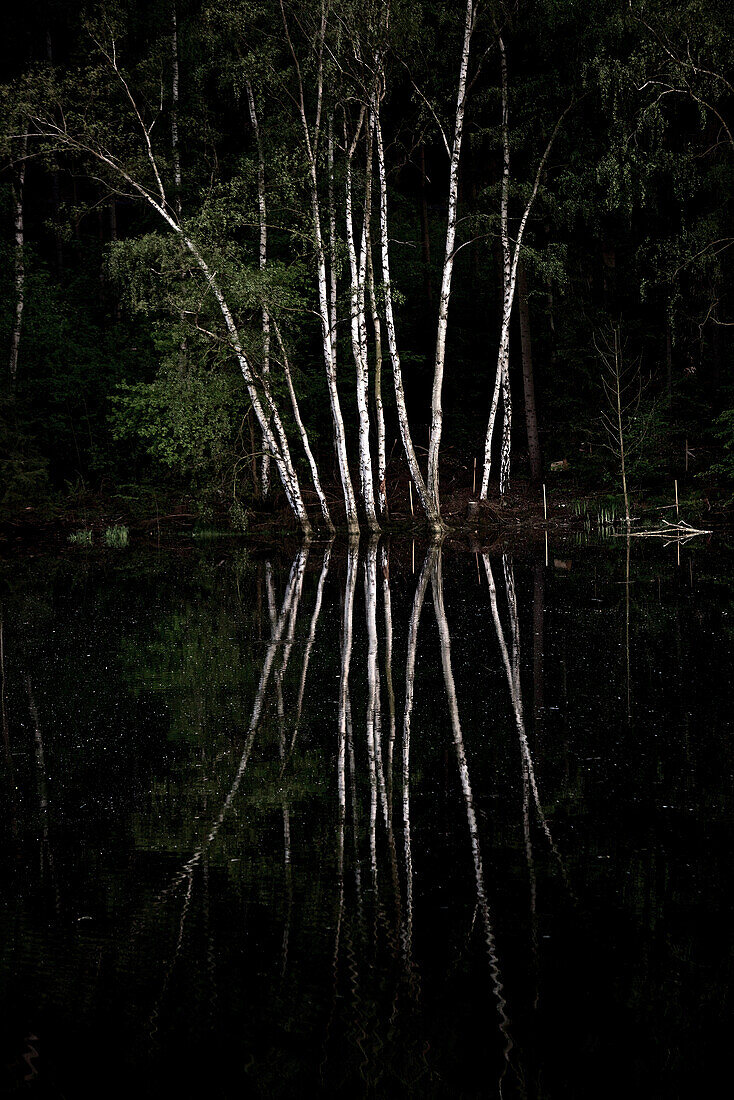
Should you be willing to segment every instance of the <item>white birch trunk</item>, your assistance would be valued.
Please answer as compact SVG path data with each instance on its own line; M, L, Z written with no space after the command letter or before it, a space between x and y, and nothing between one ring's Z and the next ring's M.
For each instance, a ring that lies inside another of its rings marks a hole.
M401 365L397 342L390 279L387 197L387 189L384 150L379 110L379 100L375 97L373 108L374 123L377 151L378 176L380 200L380 240L386 327L389 353L392 367L400 436L412 479L428 522L434 530L441 530L440 513L435 509L419 467L412 440L405 401Z
M336 245L336 213L334 183L334 153L333 114L329 114L328 123L327 150L328 174L328 203L329 225L329 308L330 328L332 347L332 357L335 369L337 362L337 268Z
M539 188L541 177L562 121L570 109L571 103L559 116L539 163L531 193L523 212L513 249L510 244L509 229L509 192L510 170L509 121L509 94L506 51L502 35L498 34L501 66L501 80L503 168L500 217L503 255L503 312L496 372L485 443L484 461L480 497L486 500L491 469L491 456L500 389L503 397L503 430L500 466L500 494L504 496L509 487L510 477L512 408L509 372L509 340L511 316L517 280L517 271L525 228Z
M436 513L440 515L439 482L439 472L438 468L443 416L442 407L442 388L445 360L447 322L454 262L458 196L459 168L465 111L469 54L474 22L474 0L467 0L463 43L460 67L453 142L450 161L448 207L446 241L440 293L432 394L427 479L427 487Z
M373 388L374 395L377 442L377 465L378 501L381 514L387 518L388 510L386 491L386 438L384 412L382 396L382 327L376 300L370 228L368 223L367 248L367 280L375 348L375 364Z
M347 148L345 190L346 237L351 279L350 292L350 320L352 347L356 370L356 391L359 422L359 452L361 489L368 525L372 531L380 531L375 508L370 441L368 393L369 384L365 317L364 313L365 293L366 229L368 210L364 211L364 216L359 258L356 253L353 209L352 160L362 123L362 119L351 145ZM347 140L345 123L345 146Z
M265 183L265 164L260 131L253 90L250 80L246 79L246 85L251 123L255 134L258 156L258 206L259 228L259 269L261 273L265 270L267 259L267 233ZM268 377L270 370L270 316L266 303L262 310L262 373L264 380ZM263 451L261 469L261 490L263 499L267 499L270 488L270 454L263 436Z
M14 192L15 208L14 231L15 255L14 259L15 265L14 281L15 297L15 306L12 325L9 364L10 383L11 391L16 389L18 363L25 297L24 232L24 192L27 146L27 134L24 134L21 149L21 157Z
M179 57L176 0L172 1L172 30L171 45L172 79L171 139L172 158L174 177L174 206L177 218L181 221L182 211L182 201L181 197L182 185L178 124L179 108Z
M282 363L291 402L294 417L301 439L311 473L313 484L318 498L325 524L331 534L335 534L335 528L331 518L326 499L321 483L317 465L310 443L307 431L301 416L298 402L293 384L287 352L277 322L274 322L274 329L282 357Z
M126 171L114 157L98 146L91 145L73 137L54 121L37 116L34 120L41 135L58 141L62 146L92 156L114 174L122 178L130 188L146 201L162 220L175 234L192 257L217 302L223 319L230 345L235 353L251 402L267 444L273 456L290 506L306 538L312 536L312 530L290 454L289 446L278 411L266 382L254 376L233 317L215 274L210 269L196 243L185 231L168 204L161 176L151 142L149 129L145 127L134 99L124 78L119 72L114 51L108 57L109 63L119 78L139 121L146 153L156 184L158 197ZM278 438L273 435L258 390L258 381L262 387Z
M298 78L298 107L308 164L309 184L314 240L316 248L318 303L322 332L322 342L324 361L333 422L335 443L344 497L347 528L350 533L358 533L359 525L353 487L349 470L344 426L336 380L335 335L327 283L326 256L322 231L318 187L317 156L323 97L323 67L321 62L326 22L326 10L322 8L319 61L317 77L317 107L313 143L307 119L301 70L291 40L284 8L281 1L281 8L286 36Z
M350 533L358 533L359 527L354 491L349 470L344 425L336 379L336 363L331 328L331 317L327 292L326 268L320 222L316 174L314 164L311 181L312 193L312 209L317 252L317 270L319 309L322 331L322 345L330 400L336 447L345 505L347 528Z

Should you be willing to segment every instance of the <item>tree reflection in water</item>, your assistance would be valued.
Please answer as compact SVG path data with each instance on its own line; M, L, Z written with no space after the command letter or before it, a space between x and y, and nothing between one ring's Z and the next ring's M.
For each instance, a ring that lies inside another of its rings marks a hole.
M604 944L623 932L599 869L615 825L594 816L607 791L585 786L590 753L578 731L545 702L560 697L560 663L578 692L586 687L562 632L544 621L545 600L560 598L541 562L516 571L510 556L483 556L484 578L478 588L473 559L453 559L436 543L412 571L401 547L372 539L324 549L302 546L289 563L276 554L247 560L231 580L208 565L188 579L158 574L130 610L114 612L128 582L99 575L86 619L38 579L36 594L4 596L0 626L0 704L8 796L4 835L13 877L0 916L8 944L0 969L21 1034L8 1023L5 1062L19 1083L27 1035L56 1036L53 1088L61 1095L78 1079L80 1035L92 1036L97 1083L114 1063L128 1082L144 1077L159 1090L185 1074L214 1094L294 1095L294 1090L383 1095L550 1095L545 1083L569 1017L589 1048L603 1041L584 1005L586 978ZM621 589L610 571L609 618L578 612L584 651L596 659L597 623L615 622L620 644L593 687L606 700L601 743L616 712L618 737L629 731L626 682L635 669L635 723L644 712L646 660L635 649L637 624L656 622L639 602L643 584ZM613 866L630 912L641 912L635 935L656 927L657 897L677 880L658 871L665 857L630 827L636 845ZM678 604L666 620L655 582L660 637L672 636L677 661L695 661ZM628 740L615 765L638 800L645 789L627 765L636 743ZM600 895L595 939L579 915L591 888ZM563 920L588 944L573 969L575 944L563 946ZM548 928L560 938L558 971L549 970ZM691 952L665 953L656 939L662 967L681 966ZM521 647L521 607L527 607L534 643ZM648 945L640 970L654 984L656 956ZM697 748L687 739L682 761L692 776ZM699 788L687 778L683 796L692 804ZM596 987L614 998L614 973ZM57 628L66 640L63 661L57 659ZM584 842L569 815L584 815ZM525 669L533 706L522 698ZM110 809L85 818L87 804ZM119 623L122 637L99 628ZM657 760L649 772L661 784Z

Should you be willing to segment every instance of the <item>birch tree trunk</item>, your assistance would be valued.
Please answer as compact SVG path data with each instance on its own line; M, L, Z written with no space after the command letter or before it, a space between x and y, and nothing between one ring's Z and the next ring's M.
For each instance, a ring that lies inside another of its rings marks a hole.
M9 369L11 392L16 389L18 363L25 297L24 234L24 192L27 146L27 134L24 134L21 147L21 157L14 188L14 201L15 209L14 230L15 250L14 263L15 267L14 278L15 300L10 346Z
M399 428L402 442L412 481L415 487L428 522L434 530L442 530L440 512L436 509L420 470L412 440L405 401L401 364L397 342L390 277L387 196L385 158L378 99L376 95L373 104L373 113L377 152L378 177L380 201L379 205L380 215L379 220L385 318L389 352L393 374Z
M252 85L249 79L246 79L246 86L251 123L255 134L258 157L258 175L259 259L259 269L261 273L265 270L267 259L267 233L265 183L265 164L260 131ZM270 315L265 302L262 309L262 376L267 379L270 371ZM270 487L270 454L263 436L263 450L261 470L261 490L263 499L267 499Z
M312 536L312 529L291 459L288 441L275 403L266 380L255 378L229 306L215 274L209 267L197 244L184 230L168 202L159 167L151 142L151 130L145 126L137 104L117 64L114 43L112 53L105 56L120 81L140 125L144 149L155 183L155 189L150 189L128 173L122 164L102 147L71 135L67 129L48 117L36 116L34 120L39 136L55 141L62 147L94 158L108 171L120 178L155 211L158 216L174 233L185 249L189 252L216 301L223 319L229 343L236 356L250 399L268 447L274 459L289 504L306 538ZM258 384L268 407L268 412L264 409ZM270 422L271 415L275 434L271 431Z
M317 156L323 98L323 67L322 60L326 23L326 9L322 9L317 77L316 81L317 103L313 140L307 118L301 69L292 42L282 0L281 11L286 37L296 72L298 88L297 105L302 128L308 165L308 177L317 268L318 308L321 324L323 353L334 431L335 443L344 497L347 528L350 533L359 533L359 525L353 487L349 470L344 425L336 379L335 334L327 282L326 257L322 230L318 186Z
M347 147L346 121L345 124L346 167L345 196L346 236L351 278L350 295L350 314L352 347L356 370L356 391L359 422L359 452L361 489L368 525L372 531L380 531L375 508L370 440L368 395L369 389L369 378L365 310L365 284L366 270L368 205L365 204L359 256L356 252L354 228L352 172L352 160L363 122L363 115L353 140ZM371 157L371 143L368 139L368 155L367 177L369 182L369 161Z
M182 179L178 127L179 105L179 57L176 0L173 0L171 9L172 19L171 53L172 71L171 143L172 159L174 178L174 206L177 218L181 221L182 211Z
M500 470L500 494L504 495L509 488L510 474L512 409L509 373L509 343L511 316L523 237L531 209L536 198L544 169L559 129L572 104L568 105L558 118L539 163L530 196L522 214L513 248L510 244L509 223L510 146L509 141L509 92L506 50L502 35L498 34L501 68L501 83L503 168L500 217L503 258L503 310L495 379L486 436L482 481L480 497L486 500L491 469L494 430L500 390L503 398L503 429Z
M486 500L490 474L494 429L500 393L505 391L505 375L509 373L509 346L512 300L510 289L512 277L512 258L509 237L509 193L510 171L508 79L504 41L500 33L498 39L501 67L501 133L503 160L500 207L500 231L502 251L503 295L502 318L494 387L492 396L488 426L485 442L485 450L480 498ZM509 394L509 384L506 389Z
M337 280L336 231L336 213L334 183L334 153L333 114L329 114L328 123L327 150L328 184L329 242L329 312L333 362L335 367L337 362Z
M315 458L313 454L305 425L301 417L300 410L293 384L287 352L276 321L274 323L274 330L281 354L283 367L292 407L293 413L310 469L313 483L320 505L326 526L331 534L335 534L335 528L331 518L326 499L321 483Z
M386 492L386 442L384 412L382 396L382 326L376 299L370 227L368 222L367 231L367 281L373 329L375 349L374 395L377 437L377 459L378 501L381 514L387 518L388 510Z
M293 467L287 441L277 409L269 392L265 390L274 425L278 435L278 443L272 433L269 415L265 412L237 329L226 301L213 275L193 242L179 229L185 245L194 257L219 305L231 343L235 353L268 449L273 456L288 500L305 536L309 537L313 532L302 497L297 476Z
M440 517L439 480L439 471L438 467L443 415L442 406L442 387L445 361L447 322L454 262L458 196L459 170L467 89L467 77L470 46L474 23L474 0L467 0L463 43L460 68L453 142L450 160L448 208L446 242L440 292L431 409L431 418L428 454L427 487L436 514Z

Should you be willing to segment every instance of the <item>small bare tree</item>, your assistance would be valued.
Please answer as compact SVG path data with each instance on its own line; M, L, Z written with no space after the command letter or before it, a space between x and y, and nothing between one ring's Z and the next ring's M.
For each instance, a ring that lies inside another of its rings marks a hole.
M629 530L631 521L627 478L630 458L641 450L650 425L651 416L641 416L641 402L643 391L641 368L641 358L627 359L627 341L622 338L620 325L612 325L609 329L593 334L594 345L601 364L601 380L606 408L602 409L600 418L603 430L603 444L620 465L626 524ZM636 419L640 422L631 430Z

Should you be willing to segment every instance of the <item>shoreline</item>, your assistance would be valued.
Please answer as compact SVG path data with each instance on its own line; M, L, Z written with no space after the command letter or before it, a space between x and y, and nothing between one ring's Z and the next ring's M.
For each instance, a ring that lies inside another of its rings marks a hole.
M137 497L88 493L0 512L0 553L29 549L80 549L69 542L75 532L91 532L89 548L106 549L104 537L106 529L120 525L128 529L130 546L156 548L201 545L209 541L263 543L283 540L300 541L300 533L286 508L246 511L246 525L236 527L226 506L202 508L189 496L143 492ZM546 512L541 488L519 480L503 501L496 494L486 502L474 500L469 489L446 493L443 514L446 529L441 541L489 542L510 537L512 541L534 541L550 534L581 532L624 533L618 495L607 490L585 490L571 481L546 486ZM683 486L677 509L680 519L706 529L727 529L734 521L734 507L720 489L707 492L697 487ZM431 531L421 516L410 514L408 493L394 501L390 516L381 526L380 537L409 537L431 542ZM676 505L658 489L635 495L633 510L637 528L676 520ZM335 535L315 527L310 542L319 543L349 539L349 532L337 519ZM372 537L365 523L358 536L363 539Z

